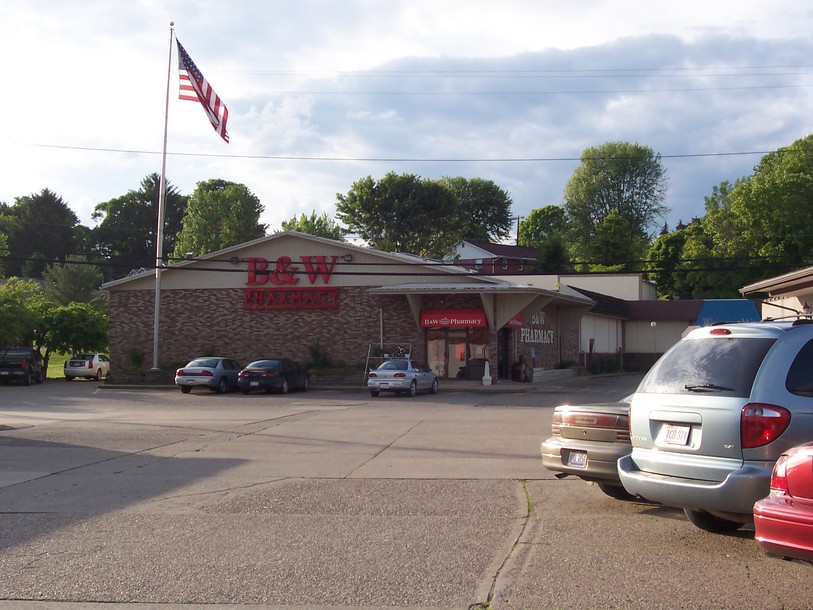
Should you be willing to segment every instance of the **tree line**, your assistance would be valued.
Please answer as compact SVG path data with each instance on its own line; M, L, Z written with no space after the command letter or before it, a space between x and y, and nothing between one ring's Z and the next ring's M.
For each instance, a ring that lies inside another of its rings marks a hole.
M538 206L518 225L517 243L537 251L536 273L640 272L657 283L659 298L736 298L740 287L765 277L811 264L813 213L813 136L808 136L763 157L750 176L712 186L704 200L705 214L670 229L664 222L669 179L659 154L647 146L628 142L609 142L584 150L578 166L565 184L561 203ZM83 302L96 311L106 311L97 291L101 283L140 269L152 269L155 263L160 177L154 173L144 178L138 188L94 207L94 228L85 227L61 197L48 189L0 205L0 276L34 279L45 300L52 299L54 287L65 294L75 293L67 302L51 301L57 307ZM377 180L370 176L355 181L346 193L336 193L335 217L314 212L282 221L281 228L341 240L354 233L371 247L386 251L407 252L428 258L450 260L456 244L462 240L500 242L508 239L514 219L510 194L489 179L452 177L431 180L412 174L388 173ZM183 195L171 183L166 186L163 265L214 251L267 235L267 226L258 221L265 208L248 186L219 179L199 182L191 195ZM16 281L0 286L0 315L24 303ZM24 339L30 343L38 331L30 329ZM0 331L0 344L12 339Z

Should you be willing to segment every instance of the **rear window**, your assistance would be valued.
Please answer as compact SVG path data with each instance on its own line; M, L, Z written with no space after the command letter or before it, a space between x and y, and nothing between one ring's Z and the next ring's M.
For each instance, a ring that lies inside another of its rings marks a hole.
M387 361L381 364L379 367L380 370L407 370L408 366L407 361L403 360L390 360L392 361Z
M802 396L810 397L813 396L813 341L810 341L800 350L790 368L786 381L786 387L789 392Z
M772 338L743 338L718 337L710 338L682 340L665 353L647 374L640 385L637 391L670 394L683 394L712 393L743 397L749 396L755 375L767 353L776 340Z

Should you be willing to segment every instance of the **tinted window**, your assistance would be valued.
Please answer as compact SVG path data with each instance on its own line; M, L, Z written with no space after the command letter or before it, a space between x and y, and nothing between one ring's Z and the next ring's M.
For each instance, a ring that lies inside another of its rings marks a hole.
M788 374L786 381L786 386L789 392L800 395L807 396L813 396L813 341L810 341L800 350L790 368Z
M767 338L720 338L682 340L670 349L650 370L640 384L639 391L644 392L675 394L687 394L702 391L712 391L730 396L748 397L754 378L766 354L776 340ZM708 386L705 390L700 386Z

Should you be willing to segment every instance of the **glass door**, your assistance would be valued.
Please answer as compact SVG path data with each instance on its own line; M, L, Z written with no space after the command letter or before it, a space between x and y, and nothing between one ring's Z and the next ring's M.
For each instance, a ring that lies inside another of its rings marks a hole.
M445 331L442 329L428 329L426 334L427 344L427 364L438 378L447 378L446 357L446 342Z

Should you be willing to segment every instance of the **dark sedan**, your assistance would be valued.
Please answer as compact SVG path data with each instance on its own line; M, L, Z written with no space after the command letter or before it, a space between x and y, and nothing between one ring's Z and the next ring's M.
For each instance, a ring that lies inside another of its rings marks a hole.
M287 358L273 358L254 361L244 368L238 375L238 385L241 392L246 395L253 390L262 390L266 392L271 392L275 391L284 394L293 389L308 390L310 383L310 373L300 364Z

